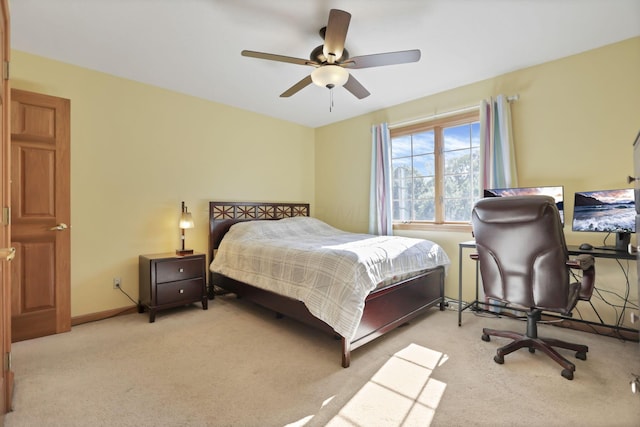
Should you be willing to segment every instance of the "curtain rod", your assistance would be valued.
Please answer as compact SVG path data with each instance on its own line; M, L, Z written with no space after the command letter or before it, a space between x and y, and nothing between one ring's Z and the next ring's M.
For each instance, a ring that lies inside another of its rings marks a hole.
M389 124L389 129L406 126L423 122L440 118L456 114L460 114L465 112L472 111L479 108L481 104L476 104L478 105L474 105L450 111L441 113L437 113L427 117L424 117L406 121ZM519 100L519 93L511 96L507 96L506 98L509 103L515 102Z

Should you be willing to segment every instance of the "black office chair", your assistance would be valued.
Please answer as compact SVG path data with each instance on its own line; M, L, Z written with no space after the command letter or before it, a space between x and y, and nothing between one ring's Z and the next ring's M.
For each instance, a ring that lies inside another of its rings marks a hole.
M588 301L592 295L595 279L594 258L589 255L580 255L574 260L569 259L560 217L553 198L546 196L513 196L515 197L486 198L477 202L472 213L472 224L478 253L471 258L478 259L485 296L499 302L499 306L526 312L527 316L526 334L483 328L483 341L490 341L490 336L512 338L512 342L498 349L494 359L496 363L504 364L504 356L526 346L531 353L542 351L563 367L562 376L572 381L576 366L559 354L553 347L575 350L577 359L586 360L587 346L538 337L537 325L543 311L558 313L569 317L578 299ZM574 282L570 269L580 269L582 273L581 282Z

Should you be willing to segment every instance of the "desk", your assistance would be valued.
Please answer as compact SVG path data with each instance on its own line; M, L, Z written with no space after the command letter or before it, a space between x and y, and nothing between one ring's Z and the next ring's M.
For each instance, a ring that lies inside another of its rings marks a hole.
M480 311L485 310L479 306L485 304L479 301L479 262L476 262L475 281L475 300L469 303L462 302L462 292L463 278L462 273L463 249L476 249L475 241L472 240L459 243L459 284L458 307L458 326L461 326L462 312L470 307L473 310ZM626 252L597 248L590 250L581 250L578 245L566 245L569 255L589 254L597 258L621 259L626 260L635 260L637 257ZM618 333L616 336L622 335L623 338L638 341L638 331L616 325L609 325L602 323L598 323L580 319L576 319L550 314L544 314L549 317L565 319L570 322L574 322L588 324L594 327L603 327Z

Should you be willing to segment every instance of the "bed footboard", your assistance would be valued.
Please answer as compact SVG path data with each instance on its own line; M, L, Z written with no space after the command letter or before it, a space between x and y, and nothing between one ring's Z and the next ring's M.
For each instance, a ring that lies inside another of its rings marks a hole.
M413 319L435 305L439 305L440 310L444 310L444 267L438 267L420 275L386 287L370 294L365 301L365 306L361 322L353 340L349 341L342 336L342 367L347 368L350 364L352 350L356 349ZM261 289L214 273L211 277L211 285L217 286L235 294L240 297L274 311L278 315L290 317L327 333L338 336L329 325L312 315L302 302Z
M350 351L359 347L408 322L435 305L439 305L440 310L444 310L444 267L438 267L419 275L381 289L369 295L365 301L365 307L361 321L355 337L349 344L343 337L342 367L348 367L350 363Z

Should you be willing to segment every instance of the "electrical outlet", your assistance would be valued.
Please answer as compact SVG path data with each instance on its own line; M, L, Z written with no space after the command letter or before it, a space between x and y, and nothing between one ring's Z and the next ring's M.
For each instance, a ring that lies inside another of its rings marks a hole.
M116 289L120 289L121 285L121 278L117 277L113 279L113 288Z

